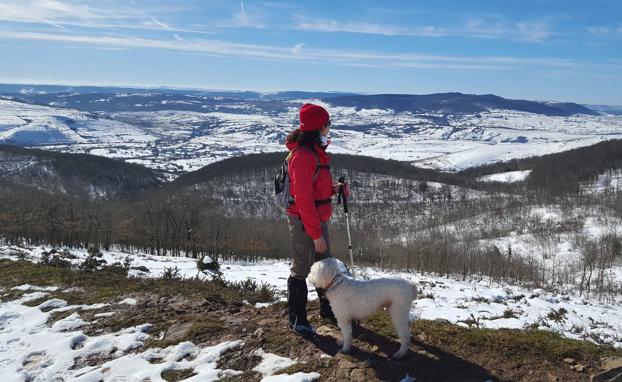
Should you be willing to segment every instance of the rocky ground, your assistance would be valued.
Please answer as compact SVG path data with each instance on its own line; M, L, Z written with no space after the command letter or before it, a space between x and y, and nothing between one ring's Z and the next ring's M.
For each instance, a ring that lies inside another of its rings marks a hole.
M341 355L337 341L339 330L334 326L319 319L317 302L311 302L309 309L310 320L318 328L318 335L310 340L295 335L286 328L286 310L283 302L257 308L254 304L259 297L255 291L229 285L210 282L128 278L118 273L102 271L87 273L18 261L0 260L0 295L2 303L17 299L24 292L12 288L26 283L43 286L54 285L60 287L39 300L28 302L33 306L54 298L65 300L70 304L107 304L98 309L80 311L80 317L87 323L80 329L88 336L95 336L146 323L150 324L149 337L137 352L150 348L162 348L188 340L200 347L212 346L228 341L242 340L245 345L228 351L219 358L219 369L241 370L242 374L225 377L224 381L260 381L263 375L253 370L261 360L256 351L260 350L296 360L294 364L276 373L317 372L321 381L555 381L622 381L622 351L585 342L565 339L551 333L537 330L493 330L459 327L443 321L416 320L412 326L411 350L403 359L395 360L389 356L399 348L388 316L381 312L364 321L356 332L352 352ZM193 375L193 369L178 369L164 372L161 377L168 381L180 381ZM113 354L101 354L96 357L75 360L75 368L104 364ZM69 310L52 314L47 325L51 325L73 313ZM128 299L136 304L119 303Z

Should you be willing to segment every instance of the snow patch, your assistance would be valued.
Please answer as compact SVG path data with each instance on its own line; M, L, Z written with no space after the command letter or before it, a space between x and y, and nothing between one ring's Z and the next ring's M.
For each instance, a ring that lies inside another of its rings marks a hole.
M137 304L137 300L134 298L127 298L117 303L120 304L135 305Z
M297 362L289 358L279 356L275 354L270 353L266 353L263 349L257 349L254 353L255 355L260 356L262 360L253 370L261 373L264 377L273 375L277 371L293 365Z
M532 170L525 170L523 171L512 171L492 174L486 175L479 178L478 177L478 181L487 182L494 182L511 183L523 181L528 177Z
M22 284L22 285L11 288L12 290L27 291L47 291L51 292L56 291L60 288L56 286L44 287L35 286L28 284Z

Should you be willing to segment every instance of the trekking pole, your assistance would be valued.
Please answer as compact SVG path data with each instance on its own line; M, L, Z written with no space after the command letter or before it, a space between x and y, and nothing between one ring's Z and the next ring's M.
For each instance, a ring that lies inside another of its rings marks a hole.
M346 184L345 176L340 176L338 182L344 184L339 187L338 199L337 204L340 204L343 199L344 212L346 217L346 224L348 239L348 246L351 265L352 270L351 271L353 278L354 276L354 266L352 244L351 235L350 231L349 222L349 214L347 201L347 197L344 191L344 187Z

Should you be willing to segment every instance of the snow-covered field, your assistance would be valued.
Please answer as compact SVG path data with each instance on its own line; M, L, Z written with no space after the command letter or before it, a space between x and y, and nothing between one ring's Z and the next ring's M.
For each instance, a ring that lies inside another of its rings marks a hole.
M102 114L85 113L76 110L37 105L32 105L0 98L0 141L8 141L24 145L44 143L48 142L53 143L74 144L97 143L104 146L140 142L143 146L148 142L155 141L155 137L149 135L134 126L111 119Z
M27 104L0 98L0 141L37 146L64 152L87 153L122 159L173 173L192 171L214 162L243 154L284 151L283 141L287 133L295 128L299 105L308 101L324 104L331 112L331 152L363 155L410 162L422 167L453 171L483 164L557 152L594 144L604 140L622 138L622 116L608 114L562 117L507 110L492 110L475 114L451 115L425 113L399 112L389 109L357 109L353 107L338 107L315 100L293 100L274 109L265 109L237 104L212 106L204 112L171 110L88 113L70 109Z
M84 306L70 307L62 300L53 299L35 307L24 306L24 302L42 297L52 290L25 285L19 288L30 291L19 300L0 304L0 374L9 376L9 380L20 380L22 373L52 373L39 375L51 376L56 373L82 381L96 381L115 372L140 378L148 377L157 382L161 371L170 368L194 368L199 374L191 380L208 380L214 376L235 372L216 369L215 362L225 349L244 345L236 341L209 348L200 348L190 343L184 343L161 350L150 350L140 353L128 351L140 347L148 336L145 332L148 324L96 337L86 337L80 330L80 310L97 309L103 306ZM445 320L463 326L476 326L484 328L536 328L553 331L569 338L588 340L622 347L622 298L608 301L578 297L570 293L552 293L544 290L491 282L486 279L473 279L461 280L427 274L387 271L369 268L357 268L356 273L360 278L399 277L415 281L420 286L420 296L411 309L412 319ZM225 279L233 281L241 281L249 278L272 285L285 296L289 265L287 261L267 260L253 263L224 262L221 266ZM194 259L114 251L104 252L104 259L111 263L132 257L132 266L144 266L149 272L132 270L130 275L140 277L156 277L162 275L165 268L177 267L184 277L195 277L198 273ZM117 349L116 358L98 367L69 370L75 358L113 348ZM0 245L0 258L16 259L19 250L27 260L37 261L45 247L20 248ZM45 324L51 312L75 309L73 314L49 327ZM87 255L85 251L70 250L77 258L71 261L78 264ZM291 380L312 380L314 376L294 375ZM154 357L163 358L165 363L153 364L148 361ZM183 356L190 353L196 356L193 361L183 360ZM116 304L133 304L132 299L127 299ZM317 297L314 291L310 291L309 298L313 299ZM264 354L264 359L278 359L273 356ZM52 311L41 312L46 307ZM36 380L50 380L44 377Z

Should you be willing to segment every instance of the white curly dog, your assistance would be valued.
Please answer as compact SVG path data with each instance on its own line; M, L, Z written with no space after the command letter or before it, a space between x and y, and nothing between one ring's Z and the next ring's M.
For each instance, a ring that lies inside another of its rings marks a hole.
M417 289L415 285L406 280L385 278L370 280L356 280L346 275L347 269L341 261L333 258L329 258L313 263L308 278L315 288L324 289L342 334L342 347L341 352L349 351L352 341L352 321L362 319L382 308L387 308L400 341L400 348L392 357L399 358L405 355L409 348L410 334L410 318L409 314L412 302L416 299Z

